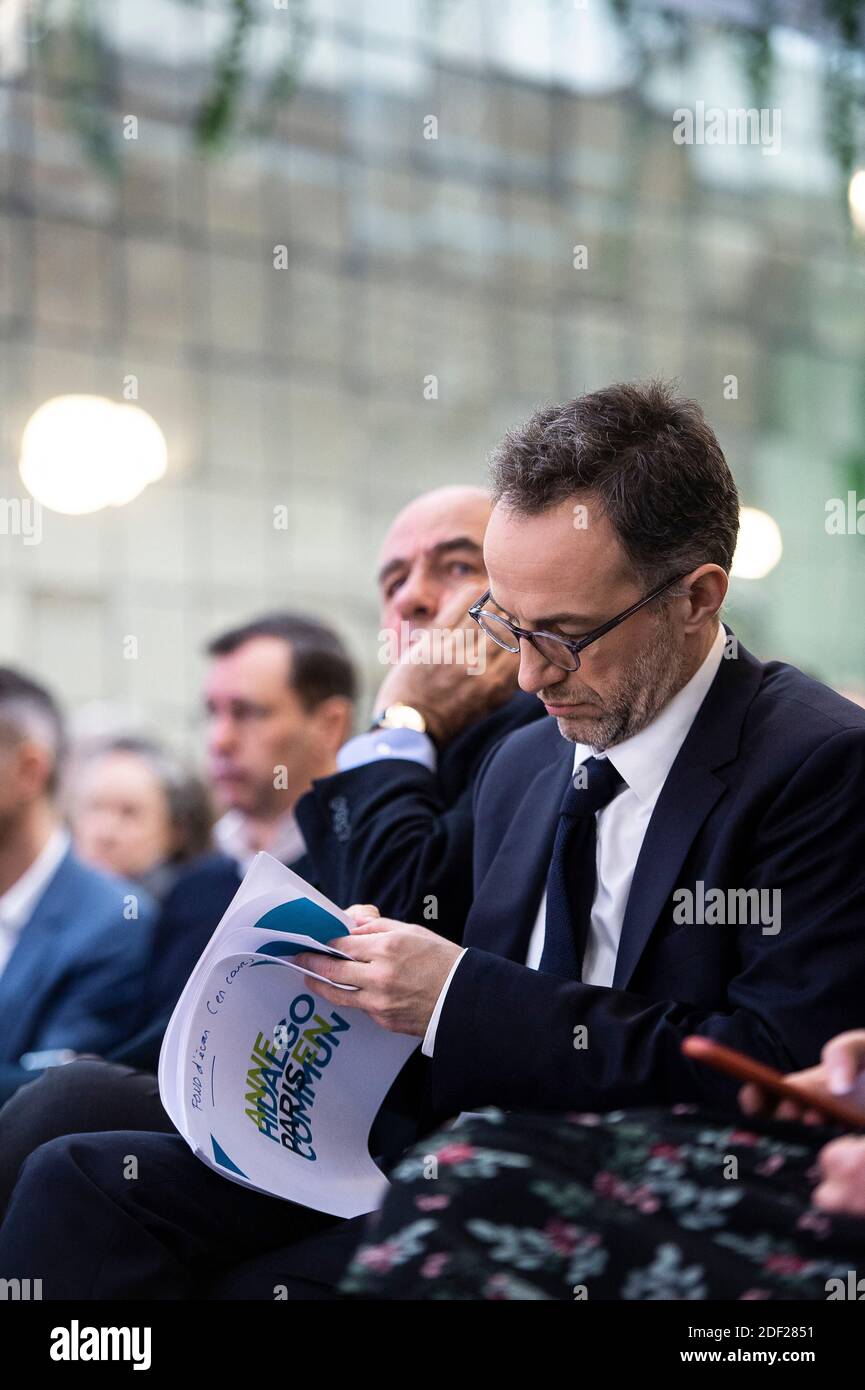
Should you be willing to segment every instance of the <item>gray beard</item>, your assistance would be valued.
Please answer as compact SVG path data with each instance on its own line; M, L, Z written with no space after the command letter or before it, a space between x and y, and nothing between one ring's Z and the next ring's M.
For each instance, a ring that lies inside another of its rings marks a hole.
M665 614L659 621L656 633L623 674L617 687L607 698L603 713L592 720L557 719L560 734L569 741L587 744L598 754L637 734L649 725L684 684L684 656L674 643Z

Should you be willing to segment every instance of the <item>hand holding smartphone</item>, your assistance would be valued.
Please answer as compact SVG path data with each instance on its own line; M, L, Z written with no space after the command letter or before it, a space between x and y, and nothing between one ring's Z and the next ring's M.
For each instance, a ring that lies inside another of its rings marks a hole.
M827 1123L840 1124L851 1130L865 1130L865 1112L851 1103L789 1082L783 1073L755 1061L745 1054L698 1035L691 1035L682 1042L682 1052L693 1059L711 1066L746 1083L753 1083L769 1094L782 1099L790 1099L799 1106L817 1111L826 1117Z

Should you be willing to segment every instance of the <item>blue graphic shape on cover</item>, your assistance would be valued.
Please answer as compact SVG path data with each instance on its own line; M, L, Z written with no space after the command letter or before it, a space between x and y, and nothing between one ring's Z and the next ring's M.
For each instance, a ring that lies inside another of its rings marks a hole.
M217 1163L242 1177L247 1178L247 1175L235 1164L230 1159L211 1133L211 1139L213 1150L214 1158Z
M310 899L300 898L274 907L264 914L255 924L256 928L271 931L289 932L307 936L324 944L338 936L349 934L347 928L335 917ZM257 948L257 953L265 953L270 956L289 956L313 949L289 942L274 941Z

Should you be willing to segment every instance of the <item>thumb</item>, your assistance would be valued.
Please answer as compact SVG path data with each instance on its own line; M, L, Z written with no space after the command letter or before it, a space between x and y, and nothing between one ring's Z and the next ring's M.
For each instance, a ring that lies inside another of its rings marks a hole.
M841 1095L848 1093L853 1087L865 1061L865 1031L860 1030L838 1036L830 1041L823 1050L822 1060L826 1068L828 1088L832 1094Z
M379 918L380 914L379 909L375 905L367 904L355 904L348 907L346 910L347 915L351 918L356 927L360 927Z

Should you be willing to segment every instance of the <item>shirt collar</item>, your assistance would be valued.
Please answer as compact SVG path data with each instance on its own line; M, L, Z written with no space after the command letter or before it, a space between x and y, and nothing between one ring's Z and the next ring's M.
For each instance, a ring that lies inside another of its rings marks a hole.
M51 834L42 849L30 865L18 879L0 898L0 922L6 930L21 931L29 920L38 902L70 848L70 834L63 826L57 826Z
M726 630L719 622L717 634L707 655L696 672L643 730L600 754L595 754L591 746L577 743L574 752L574 771L592 756L607 756L626 783L641 801L653 806L703 701L719 669L726 643Z
M213 827L213 837L218 849L236 862L242 873L246 872L257 851L250 846L247 820L241 811L233 810L224 814ZM285 864L291 864L305 853L306 847L299 825L293 813L289 812L280 818L276 825L275 834L267 852Z

